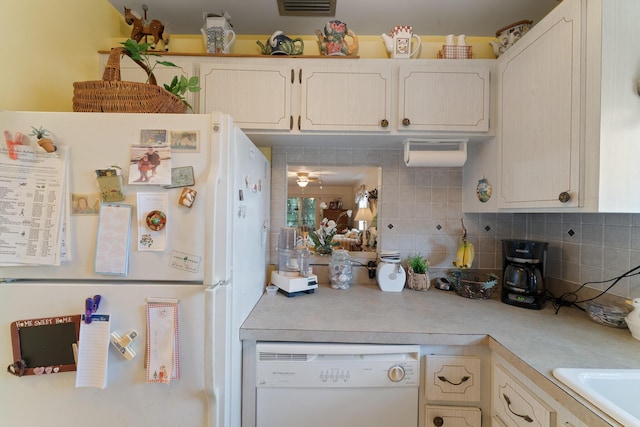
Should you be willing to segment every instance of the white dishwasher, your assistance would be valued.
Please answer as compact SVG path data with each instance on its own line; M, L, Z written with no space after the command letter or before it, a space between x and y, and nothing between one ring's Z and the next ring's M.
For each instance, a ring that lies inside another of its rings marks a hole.
M256 427L418 427L420 365L420 347L415 345L322 344L312 343L274 343L258 342L256 348Z

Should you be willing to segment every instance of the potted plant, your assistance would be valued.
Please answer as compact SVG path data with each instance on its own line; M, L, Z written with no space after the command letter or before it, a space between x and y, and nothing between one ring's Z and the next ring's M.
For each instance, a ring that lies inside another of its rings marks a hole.
M407 288L414 290L428 290L430 286L428 271L428 267L429 265L427 260L419 254L411 256L407 259L408 272L407 277Z
M48 136L50 132L46 129L42 127L36 128L32 126L33 131L28 135L36 137L40 146L46 151L50 153L56 151L57 149L52 140Z
M169 61L164 61L156 60L153 64L149 56L161 56L158 54L148 52L152 44L146 43L139 43L131 39L127 39L122 45L129 56L135 61L139 61L146 65L151 72L154 70L157 65L180 68L175 64ZM193 107L186 101L185 95L187 91L192 92L196 92L200 91L199 82L199 78L195 76L188 78L184 74L179 77L175 75L169 85L165 84L163 85L165 89L177 97L190 109Z

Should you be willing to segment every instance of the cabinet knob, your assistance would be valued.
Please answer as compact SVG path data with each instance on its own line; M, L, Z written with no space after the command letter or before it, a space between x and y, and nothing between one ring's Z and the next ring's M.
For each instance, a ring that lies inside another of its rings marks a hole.
M409 126L410 124L410 120L408 118L404 118L402 121L403 126Z
M559 195L558 200L562 203L566 203L570 201L571 197L569 193L570 192L561 192Z
M385 128L389 126L389 121L386 119L382 119L380 122L380 126L383 128Z
M441 427L444 425L444 421L442 417L436 416L438 417L434 417L433 421L433 425L437 427Z

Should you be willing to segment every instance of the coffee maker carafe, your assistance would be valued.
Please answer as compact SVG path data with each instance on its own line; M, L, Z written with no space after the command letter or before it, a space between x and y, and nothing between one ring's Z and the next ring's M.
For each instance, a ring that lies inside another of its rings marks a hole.
M516 306L533 309L542 309L546 298L545 294L546 260L548 242L521 240L503 240L503 277L501 298L504 303Z

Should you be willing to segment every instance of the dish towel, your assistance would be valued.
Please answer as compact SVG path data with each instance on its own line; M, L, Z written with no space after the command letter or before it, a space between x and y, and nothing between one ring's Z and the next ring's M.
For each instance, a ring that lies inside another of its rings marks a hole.
M179 300L173 299L152 298L147 300L147 307L146 362L146 383L163 383L168 384L173 380L178 380L180 376L178 310Z

